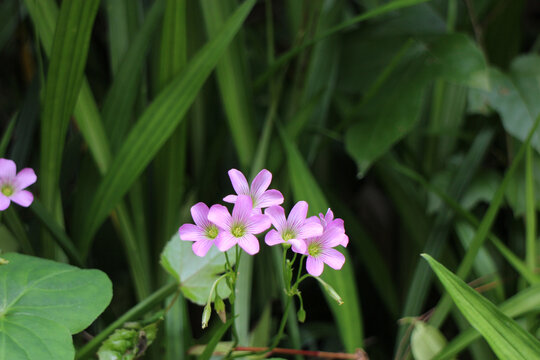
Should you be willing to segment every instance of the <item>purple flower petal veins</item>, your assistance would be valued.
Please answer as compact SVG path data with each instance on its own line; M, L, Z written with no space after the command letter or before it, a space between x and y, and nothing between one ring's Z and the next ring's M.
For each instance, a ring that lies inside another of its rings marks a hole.
M317 237L312 237L305 240L306 246L306 252L303 254L307 255L306 268L309 274L313 276L319 276L322 274L325 264L336 270L341 269L345 261L345 256L333 248L341 244L343 232L338 226L327 226L321 236Z
M288 218L286 218L284 209L280 206L272 206L265 210L265 214L269 216L275 229L268 232L265 238L266 245L272 246L281 243L290 243L294 252L304 254L307 249L304 239L312 237L316 237L322 235L323 231L323 227L319 222L313 221L306 221L308 205L305 201L298 201L290 212Z
M273 189L267 190L272 179L272 174L266 169L261 170L253 180L250 187L246 178L238 169L231 169L228 173L233 187L237 194L238 195L228 195L223 200L229 203L235 203L239 195L247 195L251 197L253 209L260 209L275 205L279 205L283 203L284 199L282 194L277 190Z
M259 243L255 235L267 230L271 224L270 219L265 215L253 212L252 198L248 195L238 195L231 215L226 207L219 205L213 205L208 214L208 219L219 227L221 231L220 235L216 240L216 245L220 251L226 251L237 244L245 251L251 255L258 253L260 249Z
M334 215L331 209L328 209L326 214L324 215L320 212L319 217L320 222L324 229L335 226L341 229L343 233L341 237L340 246L347 247L349 241L349 237L345 234L344 223L343 219L338 218L334 219Z
M195 225L191 224L185 224L180 227L178 232L181 240L188 241L194 241L192 248L195 254L200 257L204 257L220 235L220 228L217 226L208 219L209 208L205 203L200 202L191 207L191 212Z
M23 189L36 182L37 177L33 169L29 168L24 168L18 173L16 173L16 164L12 160L0 158L0 211L6 210L12 201L21 206L26 207L30 206L33 201L33 194Z

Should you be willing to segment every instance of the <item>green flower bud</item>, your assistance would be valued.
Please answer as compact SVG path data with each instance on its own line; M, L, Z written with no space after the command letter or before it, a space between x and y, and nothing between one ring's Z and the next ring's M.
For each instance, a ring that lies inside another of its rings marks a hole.
M214 308L220 319L223 323L225 323L227 319L225 308L225 304L221 298L217 294L216 297L214 304Z
M212 308L211 310L211 303L207 303L205 307L204 308L202 316L202 321L201 326L202 324L202 329L204 329L209 326L208 325L209 320L210 320Z
M336 290L324 281L318 277L313 277L316 279L320 282L324 289L330 297L334 299L339 304L337 305L341 305L344 303L342 299L339 294L335 291Z
M303 323L305 322L306 314L306 313L302 306L297 312L297 317L299 322Z

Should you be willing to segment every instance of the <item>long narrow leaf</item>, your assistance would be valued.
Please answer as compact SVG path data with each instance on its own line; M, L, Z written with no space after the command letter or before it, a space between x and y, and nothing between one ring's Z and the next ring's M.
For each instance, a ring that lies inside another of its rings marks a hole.
M459 309L466 318L482 335L499 358L504 359L540 359L540 342L522 328L514 321L503 313L498 308L467 285L459 278L431 257L429 255L423 254L422 256L426 259L433 270Z

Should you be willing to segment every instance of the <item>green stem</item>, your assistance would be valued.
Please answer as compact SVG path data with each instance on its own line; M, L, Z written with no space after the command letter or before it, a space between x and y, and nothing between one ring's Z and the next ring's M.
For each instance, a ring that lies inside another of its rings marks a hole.
M288 314L292 301L292 296L288 296L286 306L283 314L281 320L279 329L270 347L264 352L268 352L273 350L279 343L283 335L284 329L287 322Z
M94 337L91 341L81 348L77 353L75 359L80 360L90 357L106 338L115 330L120 327L126 322L142 316L159 304L170 295L174 293L178 288L178 283L172 283L164 286L145 299L127 312Z
M5 212L5 218L6 222L13 233L18 240L23 251L25 253L29 255L34 255L35 253L31 243L24 228L24 226L16 212L12 208L8 208Z

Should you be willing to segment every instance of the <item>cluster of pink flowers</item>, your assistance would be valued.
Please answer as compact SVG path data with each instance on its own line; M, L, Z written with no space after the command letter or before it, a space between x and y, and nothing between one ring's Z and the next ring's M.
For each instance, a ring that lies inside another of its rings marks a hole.
M232 215L224 205L215 204L210 207L200 201L190 209L195 224L184 224L179 229L180 240L195 241L192 247L195 254L204 257L214 244L222 253L237 245L250 255L258 254L260 247L256 235L268 230L273 224L273 228L265 234L265 243L270 246L281 244L290 244L292 251L307 256L306 266L308 273L314 276L320 276L326 264L336 270L340 270L345 261L345 256L334 248L338 246L347 246L349 240L345 232L343 219L335 218L330 209L324 214L307 218L308 204L304 201L297 202L286 218L284 209L280 206L284 200L283 195L276 189L267 190L272 179L272 175L266 168L259 172L250 185L244 175L236 169L231 169L228 173L236 194L226 196L223 201L234 204Z
M24 189L36 182L37 177L33 169L29 168L25 168L17 173L16 170L16 165L14 161L8 159L0 158L0 211L6 210L12 201L21 206L26 207L30 206L33 201L33 194Z

